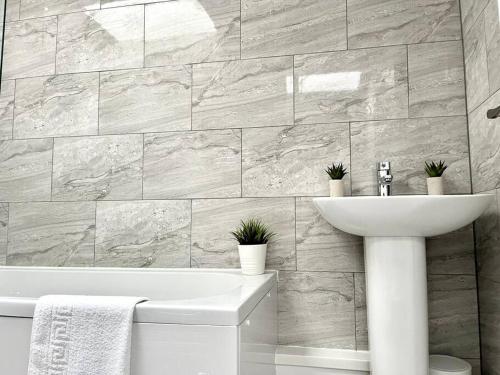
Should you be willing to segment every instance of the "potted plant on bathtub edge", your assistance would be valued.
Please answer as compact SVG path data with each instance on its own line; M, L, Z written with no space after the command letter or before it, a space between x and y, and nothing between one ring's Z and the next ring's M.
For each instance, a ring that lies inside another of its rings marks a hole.
M441 160L437 163L433 161L429 163L425 161L425 170L428 176L427 181L428 195L444 195L443 180L442 176L447 168L446 162Z
M330 179L329 183L330 189L330 197L343 197L345 194L345 185L343 180L344 176L348 174L347 169L343 165L343 163L333 163L331 167L329 167L324 171L329 175Z
M232 236L238 241L238 249L241 267L243 275L259 275L264 273L268 243L275 235L268 226L263 223L260 219L251 218L246 221L242 220L240 225L235 231L231 232Z

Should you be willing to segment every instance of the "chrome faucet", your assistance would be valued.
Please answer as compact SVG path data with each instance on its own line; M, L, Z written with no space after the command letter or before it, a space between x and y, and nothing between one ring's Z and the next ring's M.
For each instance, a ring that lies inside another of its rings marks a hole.
M385 161L377 163L377 172L378 188L379 196L385 197L387 196L391 196L392 192L391 190L393 178L391 174L390 166L390 162Z

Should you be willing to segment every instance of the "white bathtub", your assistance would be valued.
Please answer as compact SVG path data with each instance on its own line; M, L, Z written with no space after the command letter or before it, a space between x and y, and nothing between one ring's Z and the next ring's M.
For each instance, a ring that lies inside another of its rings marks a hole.
M134 317L132 352L132 375L275 375L274 354L277 337L277 315L276 274L271 272L258 276L243 276L239 271L227 270L158 270L79 268L44 268L0 267L0 375L26 375L32 318L37 298L47 294L130 295L148 297L149 301L138 305Z

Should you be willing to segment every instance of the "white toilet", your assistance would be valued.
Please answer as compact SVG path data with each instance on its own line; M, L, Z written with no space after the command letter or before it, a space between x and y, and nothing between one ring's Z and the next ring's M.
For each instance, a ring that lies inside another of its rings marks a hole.
M441 355L430 355L430 375L472 375L472 366L467 362L461 359L449 356Z

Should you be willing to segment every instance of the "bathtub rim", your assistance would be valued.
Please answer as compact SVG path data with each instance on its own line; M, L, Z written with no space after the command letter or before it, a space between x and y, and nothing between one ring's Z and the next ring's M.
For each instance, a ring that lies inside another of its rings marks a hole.
M134 315L134 322L139 323L201 325L226 326L237 326L244 322L246 318L263 298L271 292L273 288L277 287L278 271L268 270L262 275L254 276L243 276L240 269L192 268L130 268L108 267L36 267L14 266L0 266L0 271L25 271L34 272L38 271L51 272L64 271L126 273L146 272L200 274L222 273L240 276L244 281L242 285L225 294L186 300L159 301L154 299L137 305ZM38 298L26 297L9 297L0 295L0 316L15 318L32 318ZM243 291L242 286L247 286Z

